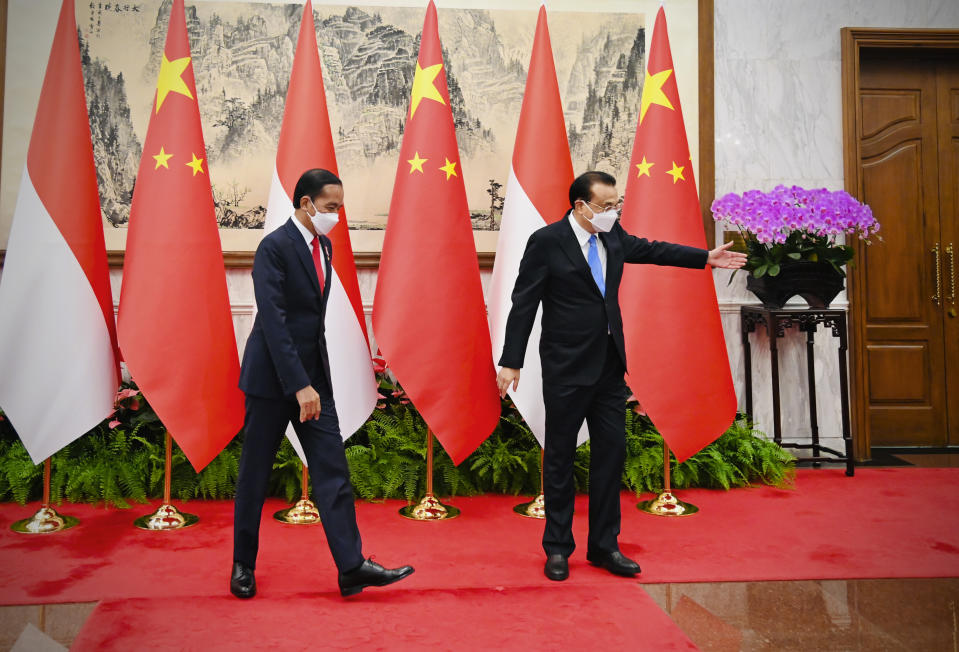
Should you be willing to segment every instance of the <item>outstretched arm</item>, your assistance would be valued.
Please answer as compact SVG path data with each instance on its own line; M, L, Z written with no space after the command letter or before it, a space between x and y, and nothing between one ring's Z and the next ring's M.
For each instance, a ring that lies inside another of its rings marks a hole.
M707 263L708 252L700 248L660 241L652 241L629 234L618 223L613 232L618 232L623 248L625 262L636 264L650 264L699 269L704 268Z

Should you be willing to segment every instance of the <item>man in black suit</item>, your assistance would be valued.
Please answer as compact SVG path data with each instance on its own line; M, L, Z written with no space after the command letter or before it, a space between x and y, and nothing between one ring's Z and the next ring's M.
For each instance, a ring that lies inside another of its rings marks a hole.
M258 311L243 357L239 387L246 393L245 434L236 489L234 537L234 559L230 588L235 596L249 599L257 592L254 576L261 514L274 459L287 426L291 421L308 460L314 498L339 575L338 582L342 596L353 595L370 586L384 586L412 574L412 566L390 569L364 558L355 513L353 494L333 397L324 321L331 280L331 243L325 234L336 224L344 196L341 180L327 170L311 169L302 174L294 189L294 216L262 240L255 254L252 274Z
M617 541L620 530L620 491L625 452L626 357L618 293L624 263L643 263L700 269L706 266L736 268L743 266L746 255L728 251L730 243L710 251L681 245L647 240L630 235L616 222L621 209L613 176L592 170L578 177L569 188L570 210L563 219L538 230L529 238L514 287L497 381L502 395L518 385L527 343L540 302L543 306L540 347L545 408L544 486L546 517L543 545L547 558L544 572L549 579L561 581L568 577L568 558L575 548L572 530L575 491L573 468L577 434L585 418L591 441L587 561L619 575L634 576L640 572L640 566L620 553Z

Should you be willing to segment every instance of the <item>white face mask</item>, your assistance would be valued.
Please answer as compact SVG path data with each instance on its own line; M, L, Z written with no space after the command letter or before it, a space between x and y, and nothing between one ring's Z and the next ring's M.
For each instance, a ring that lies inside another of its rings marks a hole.
M339 216L337 212L331 213L323 213L318 211L310 199L311 206L314 208L315 213L308 216L317 232L317 233L325 235L335 227L338 222Z
M597 231L604 232L608 232L611 230L619 216L618 212L614 207L601 212L597 212L593 211L593 216L590 221L592 225ZM590 205L590 209L592 210L592 205ZM585 203L590 204L590 202L586 202Z

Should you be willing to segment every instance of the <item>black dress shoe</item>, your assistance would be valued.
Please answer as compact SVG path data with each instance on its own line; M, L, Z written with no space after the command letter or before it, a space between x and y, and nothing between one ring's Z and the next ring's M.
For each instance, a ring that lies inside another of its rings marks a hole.
M338 580L341 595L345 597L359 593L365 588L373 586L385 586L398 581L412 574L415 570L409 565L393 569L387 569L375 562L371 558L366 560L357 568L346 573L339 573Z
M233 595L239 598L245 599L254 597L256 593L256 586L254 570L239 562L235 561L233 565L230 584L230 590Z
M608 553L587 553L587 559L592 565L602 567L614 574L623 576L632 577L641 572L639 564L623 555L620 551Z
M566 557L561 554L552 554L547 557L544 569L544 574L548 579L556 581L562 581L567 579L569 575L568 561Z

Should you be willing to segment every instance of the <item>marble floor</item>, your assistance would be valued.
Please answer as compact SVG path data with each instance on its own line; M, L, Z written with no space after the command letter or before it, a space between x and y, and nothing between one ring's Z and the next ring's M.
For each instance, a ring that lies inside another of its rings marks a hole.
M959 649L959 579L933 579L766 582L645 585L646 590L701 650L708 652L900 651L945 652Z
M0 651L12 650L19 639L24 638L16 649L20 652L39 650L57 650L57 643L64 647L69 647L96 606L96 603L75 603L71 604L58 604L15 606L0 606ZM38 642L45 638L47 645L42 647ZM42 638L38 633L46 634Z

